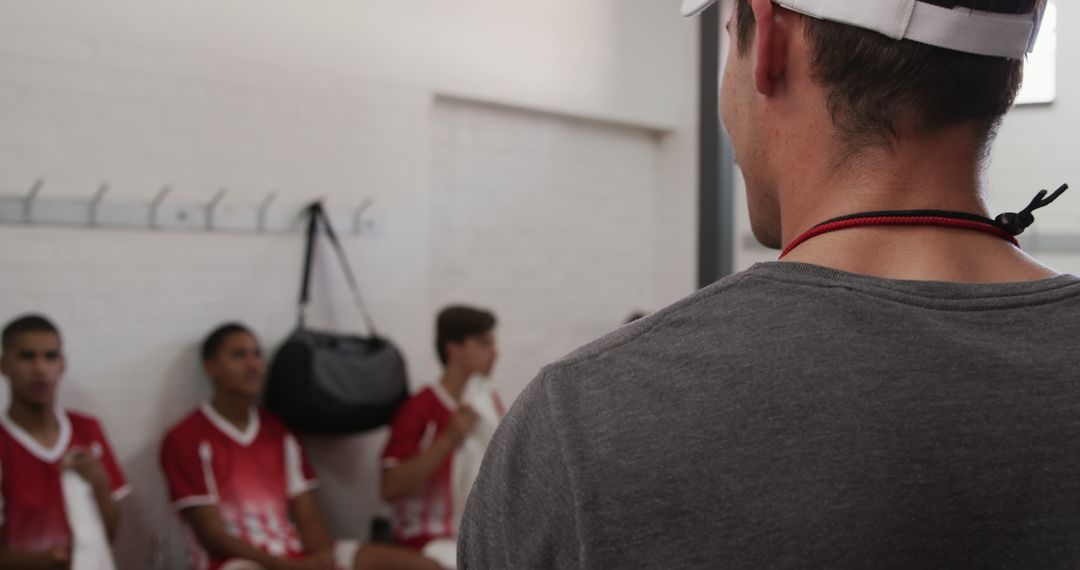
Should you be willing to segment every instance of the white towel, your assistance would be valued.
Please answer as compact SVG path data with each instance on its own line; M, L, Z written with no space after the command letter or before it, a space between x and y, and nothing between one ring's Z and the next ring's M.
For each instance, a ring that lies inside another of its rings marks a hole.
M447 539L440 539L429 542L421 552L427 558L437 563L442 568L446 570L456 570L456 541Z
M472 431L454 454L452 487L454 512L454 529L459 528L468 495L478 474L487 447L501 419L495 404L495 397L489 381L482 379L473 379L466 386L462 394L461 403L469 406L477 413L478 418Z
M61 476L62 489L67 518L73 537L71 570L115 570L110 545L101 515L90 484L74 471L64 470Z

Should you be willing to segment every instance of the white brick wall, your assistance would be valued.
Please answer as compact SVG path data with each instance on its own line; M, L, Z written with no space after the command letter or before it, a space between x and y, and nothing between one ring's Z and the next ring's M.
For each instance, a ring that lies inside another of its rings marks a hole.
M324 196L342 221L365 196L374 197L380 237L346 240L377 322L406 352L414 385L434 379L438 369L431 345L433 312L445 301L471 301L496 308L503 320L504 358L499 377L512 397L544 362L615 327L632 308L656 308L690 291L694 281L693 34L677 17L658 18L661 9L652 0L536 3L518 10L480 10L488 0L470 0L456 27L423 15L435 5L390 8L335 2L300 14L288 2L198 2L181 7L108 0L95 6L22 3L0 8L0 195L22 193L40 176L48 178L43 196L88 198L102 181L110 182L109 200L150 200L165 182L173 186L169 203L197 203L228 187L223 209L258 204L269 190L280 195L270 215L285 218L314 196ZM293 326L301 237L71 230L0 225L0 322L27 311L43 311L57 320L65 334L71 369L60 395L63 403L101 416L135 488L118 551L123 570L143 570L158 550L178 569L181 545L157 465L157 445L162 431L207 394L196 356L197 343L212 326L230 318L248 322L271 350ZM385 509L376 499L377 457L385 433L346 439L307 441L324 482L322 501L335 530L344 535L366 535L370 516ZM357 314L324 250L313 322L337 329L358 330ZM433 106L438 91L640 123L666 132L466 104ZM490 53L491 29L515 30L517 44L499 57L473 58L466 49ZM438 170L452 149L463 169L455 179ZM406 21L416 15L428 32L402 42ZM527 150L540 132L552 146L543 160ZM452 195L447 180L467 183ZM446 137L469 132L451 148Z
M327 0L299 9L293 0L196 0L180 3L145 3L128 0L99 0L93 3L33 2L5 3L0 24L5 40L0 50L20 58L99 65L120 71L155 73L166 69L175 76L216 74L227 82L285 65L295 69L315 69L427 87L442 93L664 127L678 126L685 85L693 76L693 32L697 22L682 19L668 0L535 0L509 3L492 0L415 0L408 2L358 2ZM48 78L79 92L106 94L111 86L88 80L76 72L66 78ZM239 67L222 62L222 57L244 63Z
M508 398L514 398L542 366L619 326L629 314L652 304L657 218L654 214L659 141L645 130L440 99L434 113L431 275L430 296L436 303L469 302L492 308L500 319L499 337L502 355L494 381Z

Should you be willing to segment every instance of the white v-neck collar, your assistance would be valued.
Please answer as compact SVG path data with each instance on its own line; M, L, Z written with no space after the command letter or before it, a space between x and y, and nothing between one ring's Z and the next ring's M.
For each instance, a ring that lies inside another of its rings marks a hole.
M63 457L71 443L72 428L67 414L60 408L56 406L54 413L59 426L59 433L56 441L51 448L47 448L12 420L7 412L0 414L0 423L18 443L34 456L47 463L55 463Z
M458 411L459 406L457 402L440 383L436 382L431 386L432 390L437 398L446 408L452 412Z
M243 433L239 430L230 422L218 413L216 409L208 402L204 402L200 407L201 411L213 426L240 445L246 447L252 444L258 435L260 428L260 424L259 415L255 407L249 408L249 421L246 429Z

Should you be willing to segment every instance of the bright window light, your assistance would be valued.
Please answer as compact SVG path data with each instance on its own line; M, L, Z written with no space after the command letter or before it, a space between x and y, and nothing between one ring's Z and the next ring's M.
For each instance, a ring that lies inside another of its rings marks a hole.
M1017 99L1017 104L1045 104L1053 102L1056 97L1056 58L1057 36L1057 0L1050 0L1047 6L1040 34L1034 50L1029 56L1026 63L1022 88Z

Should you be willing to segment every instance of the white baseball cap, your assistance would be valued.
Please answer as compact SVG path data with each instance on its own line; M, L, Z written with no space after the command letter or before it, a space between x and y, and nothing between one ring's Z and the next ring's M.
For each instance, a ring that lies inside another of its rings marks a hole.
M947 49L979 55L1021 59L1034 48L1048 0L1037 0L1034 12L1027 14L1003 14L964 8L950 9L915 0L772 0L775 4L812 18L837 22L877 32L896 40L906 39ZM717 0L682 0L682 13L685 17L701 13Z

